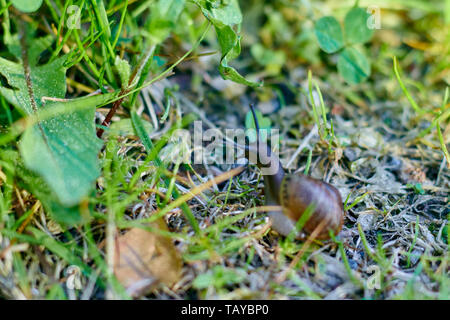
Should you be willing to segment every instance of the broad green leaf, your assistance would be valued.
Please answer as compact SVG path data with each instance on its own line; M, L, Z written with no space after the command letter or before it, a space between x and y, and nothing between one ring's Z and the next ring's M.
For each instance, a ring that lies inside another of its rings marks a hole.
M318 20L315 25L315 33L318 40L319 45L321 49L328 53L333 53L337 51L343 47L344 41L341 27L338 21L334 17L330 16L326 16Z
M43 121L25 131L19 145L26 167L41 175L57 195L61 203L67 207L79 203L82 198L87 196L100 172L98 164L97 156L102 144L101 140L96 137L94 123L95 105L89 110L73 112Z
M224 79L231 80L238 83L254 87L261 86L261 83L253 82L246 79L241 75L232 67L228 65L230 61L238 57L241 51L240 41L240 37L234 28L240 28L240 24L242 21L242 15L237 0L231 0L224 2L211 3L211 1L205 0L191 0L200 7L205 17L214 25L222 54L219 67L219 72Z
M265 117L264 118L262 114L259 110L255 110L255 112L258 122L260 129L260 139L265 142L267 140L268 134L271 128L271 122L270 118ZM249 142L252 143L256 142L257 138L256 131L256 126L254 120L253 115L251 111L248 111L246 115L245 122L246 129L248 129L246 133L249 139Z
M228 64L227 60L222 60L221 64L219 66L219 71L223 79L230 80L240 84L246 85L252 87L258 87L262 85L262 83L256 82L255 82L248 80L240 74L239 73L236 69L230 66L228 66Z
M259 83L253 82L248 80L237 72L234 68L228 65L228 62L236 58L240 54L241 50L240 42L240 38L234 31L230 26L218 27L216 25L215 29L218 37L219 44L221 48L222 56L219 67L219 71L221 75L224 79L231 80L238 83L254 87L262 85Z
M370 40L374 32L374 29L369 29L367 25L367 21L370 15L362 8L354 7L346 14L344 22L344 28L346 40L350 43L364 43Z
M66 113L44 119L26 130L19 144L19 148L26 167L41 176L55 194L61 205L68 207L78 204L83 197L87 196L100 172L98 164L97 154L102 144L101 140L97 138L95 133L94 118L96 103L105 99L101 95L83 99L83 110L77 110L75 101L61 102L48 101L44 104L42 97L50 97L60 99L65 98L66 86L64 63L67 57L60 57L47 64L37 65L39 55L49 44L48 38L32 39L32 33L27 33L26 41L27 55L23 57L15 49L19 45L13 41L9 46L20 61L20 64L0 58L0 72L6 80L8 85L0 88L0 92L5 98L25 115L34 115L39 112L49 110L57 106L74 104L74 108Z
M201 9L205 17L212 22L215 26L219 27L230 26L238 25L242 23L242 14L237 0L221 1L217 1L213 3L207 0L193 0Z
M370 64L366 56L354 48L350 47L341 52L338 60L337 67L340 74L348 83L352 84L356 84L361 82L365 80L370 74Z
M43 2L43 0L13 0L11 1L14 6L14 7L23 12L28 13L34 12L40 8Z
M185 4L185 0L158 0L153 2L150 6L150 17L149 22L147 27L149 32L150 38L153 44L158 44L162 42L167 38L177 22L180 14L184 8Z
M215 28L222 54L222 57L226 57L226 58L231 60L239 56L241 50L240 45L240 39L232 27L228 26L221 27L215 26Z

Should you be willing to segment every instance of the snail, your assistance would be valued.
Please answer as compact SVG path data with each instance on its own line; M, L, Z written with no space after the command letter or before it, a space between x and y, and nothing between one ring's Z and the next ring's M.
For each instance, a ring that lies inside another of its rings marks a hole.
M245 148L247 158L258 166L262 171L265 189L265 201L267 206L279 206L282 208L277 211L272 211L268 213L270 219L272 223L272 228L282 235L286 236L295 230L297 221L306 213L309 217L303 226L302 232L296 231L296 239L304 239L304 233L311 234L317 229L315 238L323 240L328 239L331 230L336 235L340 232L344 219L344 211L340 191L328 183L302 174L285 174L278 156L272 153L270 147L265 143L260 141L258 121L255 112L254 107L250 105L254 120L257 133L256 143Z

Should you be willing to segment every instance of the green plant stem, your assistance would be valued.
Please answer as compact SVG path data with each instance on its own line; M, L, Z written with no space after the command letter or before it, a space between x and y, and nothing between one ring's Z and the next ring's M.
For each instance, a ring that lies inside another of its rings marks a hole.
M50 14L51 14L53 19L55 22L59 20L58 19L61 15L62 14L58 14L52 4L49 0L45 0L45 2L48 8L49 8ZM62 13L63 15L65 14L63 13Z
M351 281L356 285L362 287L361 281L357 278L355 276L352 269L351 269L343 244L343 242L335 238L337 237L332 233L331 234L331 238L334 242L338 244L339 250L346 270L349 276Z
M377 258L372 251L372 250L369 246L363 230L360 223L359 222L357 228L363 244L363 246L367 254L373 261L378 262L377 259Z
M413 241L408 251L407 264L407 268L411 267L410 266L410 263L411 253L414 248L418 237L419 231L419 216L417 215L416 219L414 236Z
M128 4L128 0L126 0L121 15L120 23L119 24L115 38L112 45L112 48L115 48L119 39L123 26L124 21L127 13Z
M394 55L393 62L393 66L395 75L400 86L405 95L413 108L419 115L424 113L425 111L420 108L414 100L406 87L403 82L400 76L398 62L396 57Z
M82 42L76 29L75 28L73 34L74 32L76 42L81 53L84 59L85 59L91 70L98 79L100 77L100 73L93 62L91 60L87 54Z
M67 8L71 5L73 1L71 0L70 1L66 1L64 7L61 17L59 20L57 31L56 40L57 38L57 46L55 51L53 51L52 55L52 59L58 56L59 53L68 37L70 36L72 29L69 29L62 40L60 42L60 39L66 15ZM80 11L82 7L82 5L81 4Z
M8 39L11 35L10 34L10 22L8 9L11 4L11 3L6 4L6 0L0 0L0 2L2 6L2 10L0 10L0 14L1 12L3 15L3 20L2 25L4 33L4 39Z
M447 161L447 167L450 168L450 156L445 144L443 136L441 130L439 120L436 124L436 127L440 143L441 148Z
M324 102L322 94L320 89L316 81L314 81L314 84L317 92L319 96L319 98L321 109L324 127L323 126L324 136L327 136L328 134L328 125L326 115L326 111Z
M322 130L319 118L317 111L313 94L312 89L312 74L311 70L308 70L308 85L310 102L312 106L314 120L318 127L319 134L323 139L322 134Z

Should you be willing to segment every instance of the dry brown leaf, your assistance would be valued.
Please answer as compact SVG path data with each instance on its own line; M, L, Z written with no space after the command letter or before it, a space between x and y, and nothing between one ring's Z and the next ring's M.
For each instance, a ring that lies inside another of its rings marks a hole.
M119 236L116 240L116 248L114 266L114 272L117 279L125 288L132 297L137 297L148 293L156 288L158 284L162 283L168 286L175 284L181 277L182 261L172 242L172 240L156 232L150 232L140 228L134 228L129 230L126 234ZM154 229L167 230L166 223L162 220L148 225Z
M425 185L432 185L432 182L427 179L426 174L422 168L417 164L412 162L407 159L403 159L403 165L400 172L400 177L405 183L409 183L413 184L417 183L421 183Z

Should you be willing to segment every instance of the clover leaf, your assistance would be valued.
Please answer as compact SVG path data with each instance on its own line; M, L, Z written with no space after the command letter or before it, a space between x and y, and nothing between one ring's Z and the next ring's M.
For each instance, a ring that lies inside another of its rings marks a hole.
M339 73L348 84L357 84L366 80L370 75L371 71L370 62L363 52L353 46L353 45L366 43L372 38L374 31L367 26L367 22L369 15L363 8L354 7L347 12L344 21L344 31L336 19L331 16L321 17L315 24L314 30L318 41L319 47L324 51L330 54L339 52L337 67Z

